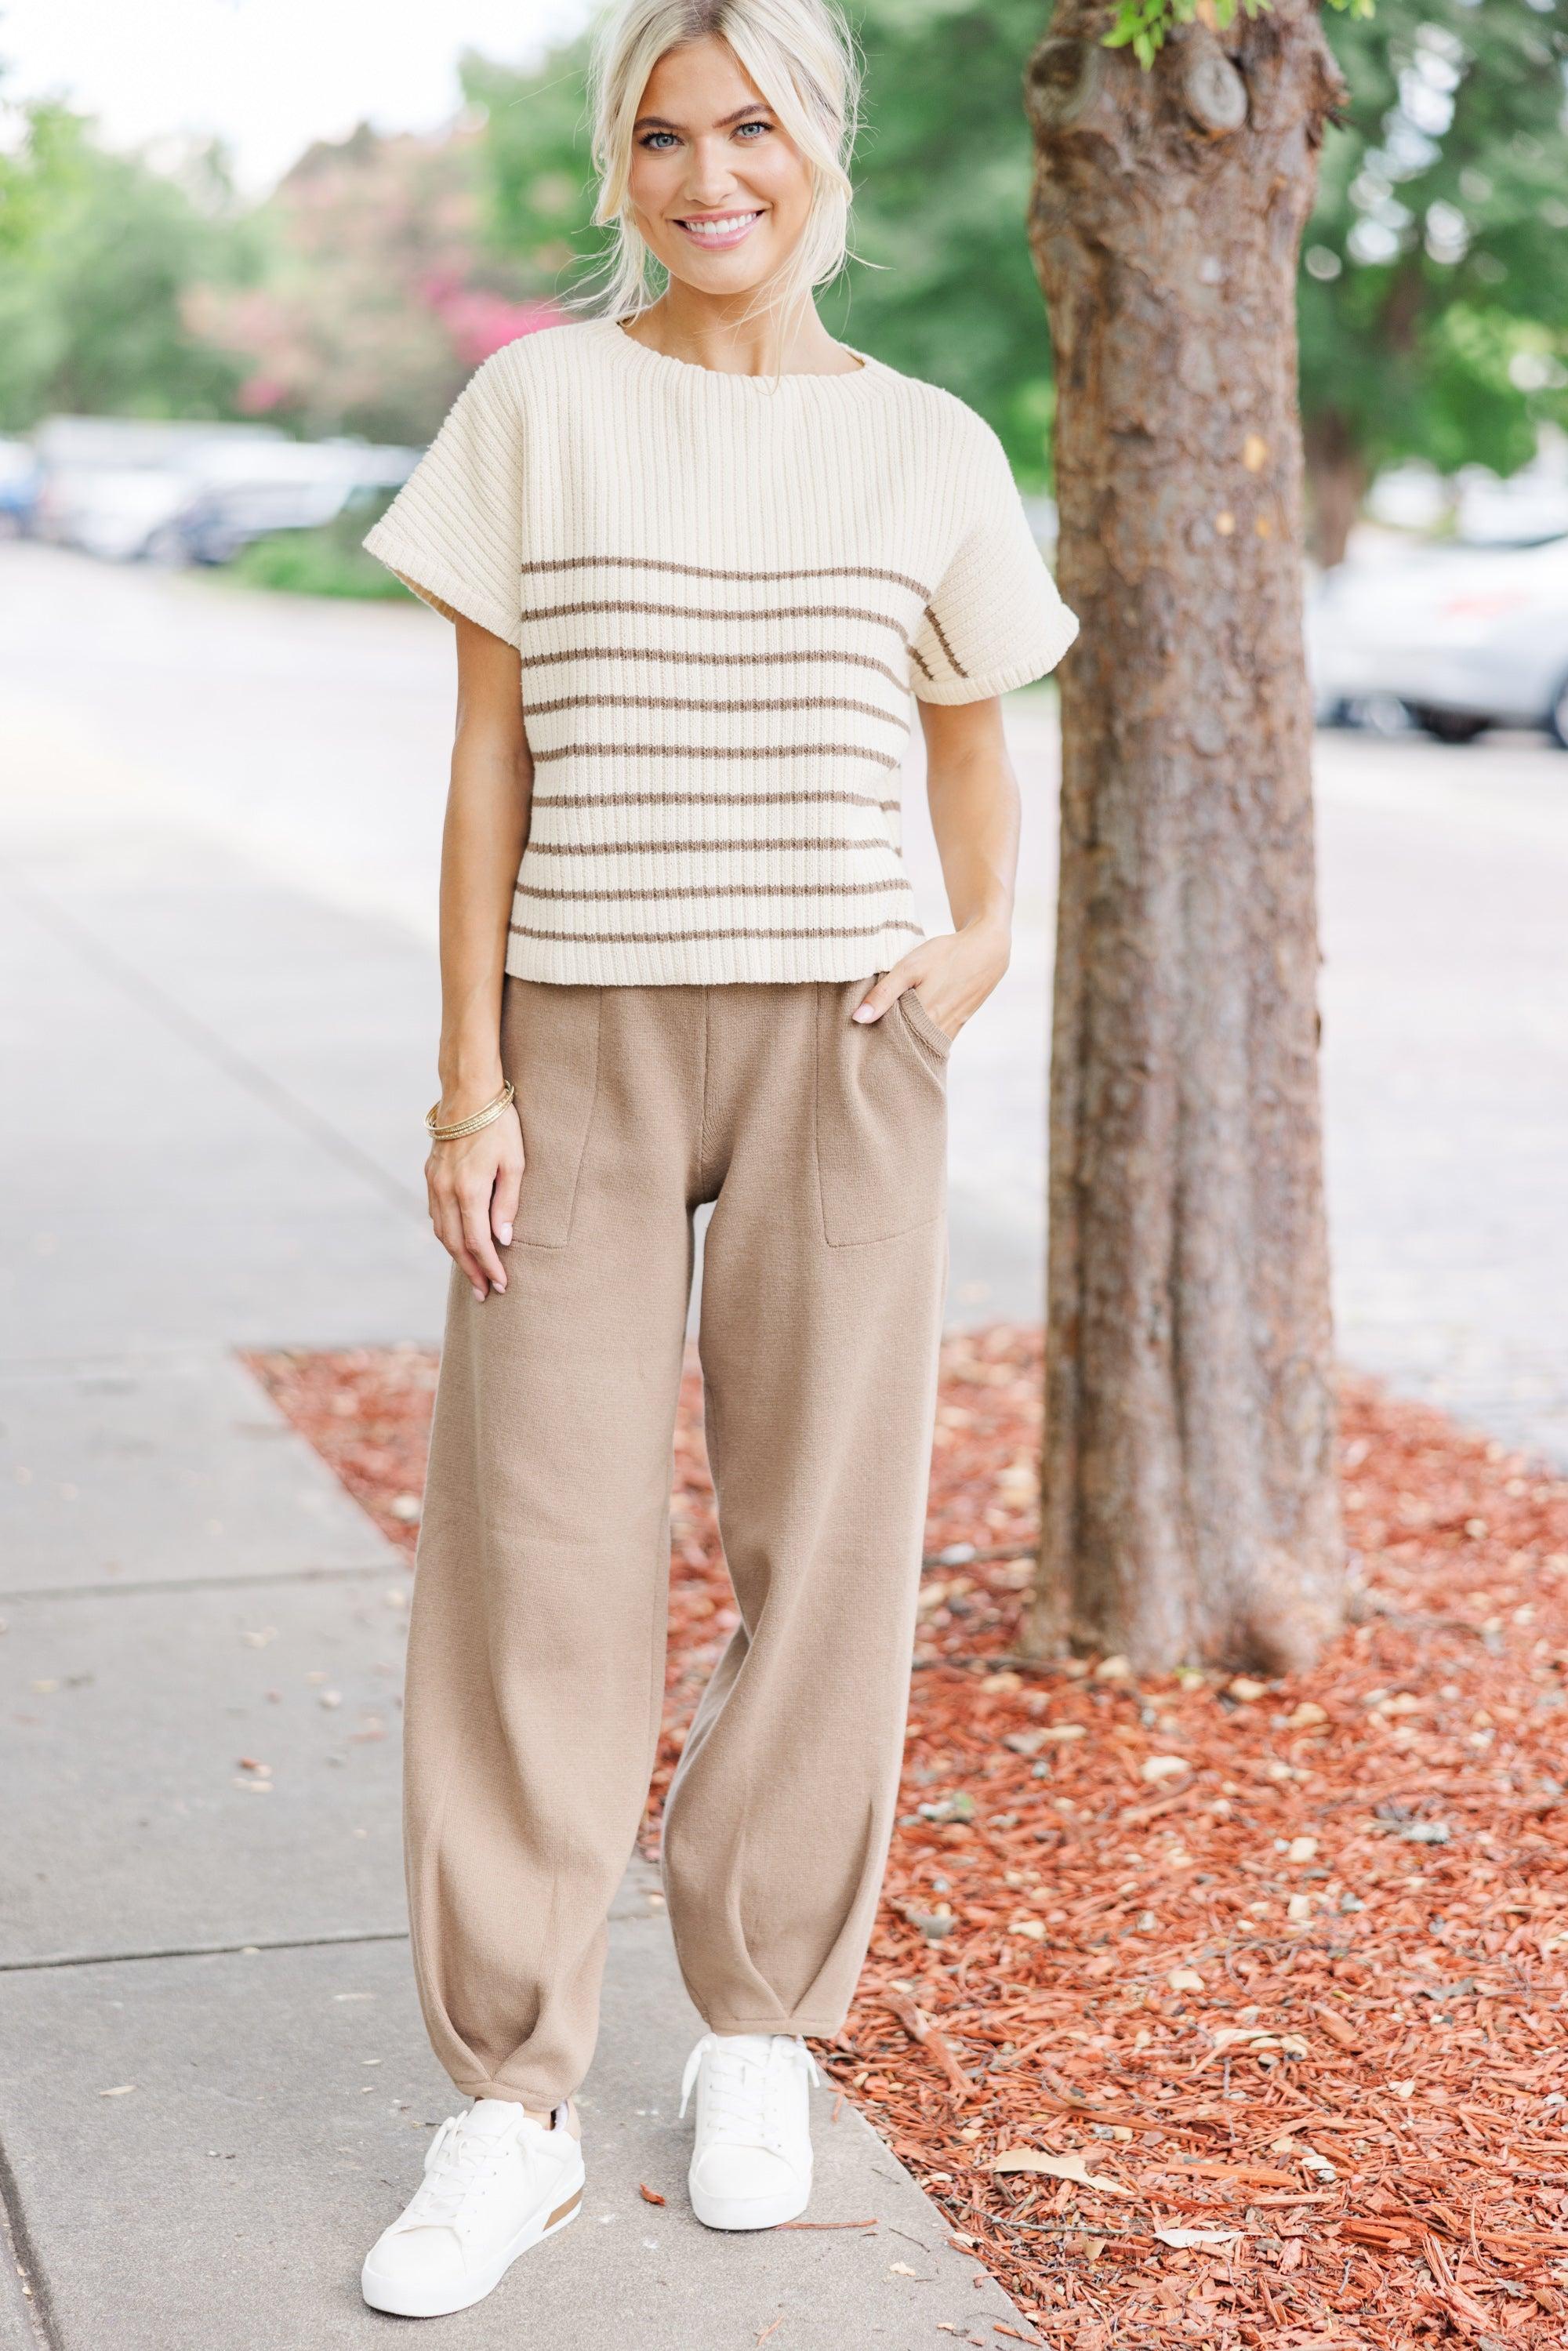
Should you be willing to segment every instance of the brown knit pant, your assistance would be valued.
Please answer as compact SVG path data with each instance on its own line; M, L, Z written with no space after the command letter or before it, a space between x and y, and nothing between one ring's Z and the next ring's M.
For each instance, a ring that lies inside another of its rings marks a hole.
M412 1614L406 1689L405 1847L413 1955L423 2013L436 2053L462 2092L548 2107L579 2088L594 2048L608 1912L646 1802L663 1698L674 1428L692 1274L694 1207L716 1202L705 1245L699 1347L720 1531L741 1619L705 1691L667 1800L662 1872L679 1959L692 2001L713 2031L832 2034L841 2027L871 1932L896 1798L906 1706L946 1263L945 1036L909 991L874 1025L850 1019L871 982L573 987L507 979L502 1062L516 1084L528 1158L506 1291L478 1302L460 1271L453 1274Z

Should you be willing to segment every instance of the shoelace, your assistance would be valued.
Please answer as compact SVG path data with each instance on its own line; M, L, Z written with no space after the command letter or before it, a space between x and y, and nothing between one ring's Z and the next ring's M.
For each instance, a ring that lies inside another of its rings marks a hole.
M518 2144L516 2133L502 2139L478 2139L463 2129L465 2116L448 2117L440 2127L426 2155L423 2179L404 2217L404 2225L459 2225L475 2191L492 2170L497 2158Z
M800 2039L780 2035L769 2036L768 2054L765 2060L712 2033L704 2036L690 2054L683 2077L679 2115L683 2117L706 2055L710 2060L705 2085L704 2123L716 2139L748 2145L759 2145L770 2152L785 2154L785 2137L777 2105L787 2067L803 2068L813 2085L821 2079L815 2062Z

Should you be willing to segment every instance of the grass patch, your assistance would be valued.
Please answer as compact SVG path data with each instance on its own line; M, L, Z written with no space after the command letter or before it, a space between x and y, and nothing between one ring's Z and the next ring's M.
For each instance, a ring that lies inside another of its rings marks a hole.
M274 532L253 541L242 549L228 568L230 576L246 586L295 594L372 601L408 600L410 591L361 545L361 538L391 502L391 494L378 492L371 500L356 496L332 522L316 528Z

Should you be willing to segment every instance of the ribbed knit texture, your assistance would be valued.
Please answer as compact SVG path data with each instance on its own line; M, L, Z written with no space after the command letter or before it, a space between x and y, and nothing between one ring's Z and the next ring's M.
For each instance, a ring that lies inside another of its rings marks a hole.
M767 379L722 372L653 352L602 318L548 329L505 346L472 376L420 465L363 544L438 611L466 616L518 649L534 782L529 837L516 886L506 969L545 982L629 984L852 979L892 965L922 936L900 851L899 772L916 698L954 705L1014 689L1053 668L1078 632L1036 547L1000 442L987 422L955 395L870 358L855 371Z

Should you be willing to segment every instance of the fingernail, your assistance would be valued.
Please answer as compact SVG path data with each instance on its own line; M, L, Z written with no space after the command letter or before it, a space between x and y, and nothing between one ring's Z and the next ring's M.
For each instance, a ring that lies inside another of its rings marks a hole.
M504 1224L499 1228L498 1238L503 1246L510 1245L513 1238L513 1227L509 1224Z
M859 1022L868 1022L875 1018L874 1008L863 1007L857 1008L852 1016L853 1019Z
M478 1301L483 1302L486 1294L484 1289L475 1284L474 1290L474 1295Z

